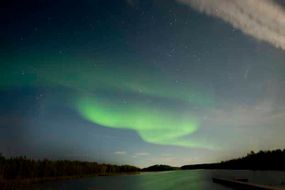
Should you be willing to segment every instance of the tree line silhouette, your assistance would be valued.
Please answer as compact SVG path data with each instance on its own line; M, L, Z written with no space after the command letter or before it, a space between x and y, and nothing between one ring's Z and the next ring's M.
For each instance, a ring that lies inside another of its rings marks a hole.
M100 164L96 162L75 161L67 160L35 160L24 157L16 157L6 158L0 154L0 181L15 180L32 180L49 179L65 177L77 177L93 175L109 175L119 173L123 173L145 171L162 171L180 169L186 170L189 169L235 169L258 170L285 170L285 150L279 150L270 151L250 152L247 156L218 163L190 165L185 165L180 168L164 165L156 165L141 169L134 166L126 165L121 166L108 164Z
M260 151L256 153L252 151L244 157L239 158L226 161L223 161L219 163L206 164L188 165L182 166L181 169L186 169L184 170L191 169L230 169L251 170L285 170L285 149L282 150L278 149L279 150L267 151Z
M99 175L108 175L118 173L136 172L140 170L139 168L133 166L127 165L117 166L119 165L104 164L100 164L96 162L73 161L67 160L46 160L48 159L41 160L37 160L29 159L25 157L20 157L6 158L0 154L0 181L11 180L39 179L49 178L53 178L69 176L76 176Z

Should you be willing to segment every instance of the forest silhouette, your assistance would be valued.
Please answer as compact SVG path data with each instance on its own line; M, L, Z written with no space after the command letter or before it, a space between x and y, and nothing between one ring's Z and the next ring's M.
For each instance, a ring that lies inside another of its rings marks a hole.
M49 179L67 177L79 177L97 175L110 175L120 173L131 173L140 171L140 169L136 167L128 165L120 165L122 166L107 164L100 164L96 162L77 161L65 160L46 160L48 159L41 160L37 160L29 159L26 157L18 157L6 158L0 155L0 181L15 180L30 180L37 179L35 180L45 179Z
M256 153L252 151L244 157L239 158L226 161L223 161L219 163L204 164L190 165L185 165L180 168L185 170L190 169L222 169L243 170L285 170L285 149L282 150L278 149L279 150L267 151L260 151Z
M266 151L261 151L256 153L252 151L244 157L221 162L219 163L189 165L185 165L179 168L165 165L156 165L141 169L137 167L128 165L122 165L100 164L96 162L77 161L65 160L37 160L29 159L26 157L16 157L6 158L0 154L0 182L15 181L35 180L35 181L39 180L54 179L68 177L78 177L102 175L109 175L125 173L131 173L147 171L162 171L182 169L182 170L197 169L216 169L249 170L285 170L285 149L280 151L280 150Z

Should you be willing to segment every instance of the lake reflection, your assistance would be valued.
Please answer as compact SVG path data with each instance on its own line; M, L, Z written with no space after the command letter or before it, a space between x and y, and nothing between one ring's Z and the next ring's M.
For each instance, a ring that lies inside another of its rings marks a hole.
M36 189L45 190L116 190L169 190L173 189L178 190L214 190L227 190L232 189L218 184L214 184L211 179L212 176L225 177L231 178L238 177L245 177L252 181L270 185L280 185L285 179L285 172L259 171L253 171L209 170L188 170L186 171L175 171L151 173L149 172L136 175L128 175L101 177L86 178L74 180L56 181L46 182L36 185L35 184Z
M196 170L194 171L172 171L166 172L148 173L144 173L136 175L129 175L115 176L101 177L87 178L75 180L59 181L48 182L37 185L38 189L48 190L52 189L65 190L112 190L116 189L129 190L165 190L169 189L182 190L196 189L201 190L205 189L220 190L230 189L211 182L211 173L205 170Z

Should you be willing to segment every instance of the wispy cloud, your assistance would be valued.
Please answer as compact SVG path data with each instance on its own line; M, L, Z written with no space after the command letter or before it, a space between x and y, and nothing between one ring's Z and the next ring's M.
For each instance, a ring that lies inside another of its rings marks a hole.
M114 153L114 154L119 155L125 155L126 153L126 151L117 151L115 152Z
M272 149L284 146L284 138L285 128L283 127L285 122L285 107L279 99L279 93L285 93L280 90L284 86L284 82L278 83L274 80L270 80L264 89L263 94L256 102L251 104L241 103L232 103L231 105L216 107L205 112L206 117L203 120L203 126L212 131L206 139L208 143L215 144L220 147L228 149L238 148L242 151L266 149ZM203 139L205 133L199 137L199 140ZM213 133L215 133L214 138L212 138Z
M272 0L248 0L244 1L238 0L176 0L179 2L190 6L206 14L214 16L219 18L229 23L234 27L251 36L263 41L265 41L281 49L285 50L285 11L283 7Z
M148 153L146 152L137 152L139 153L135 153L132 157L134 158L143 156L147 156L151 154Z
M140 152L135 154L138 156L146 156L150 154L146 152L145 152Z

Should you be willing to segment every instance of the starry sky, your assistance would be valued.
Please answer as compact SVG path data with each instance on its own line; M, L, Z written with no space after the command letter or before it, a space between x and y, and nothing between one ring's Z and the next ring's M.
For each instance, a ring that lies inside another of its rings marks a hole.
M284 148L285 118L285 4L282 0L269 1L259 0L245 1L231 0L87 0L76 1L56 0L29 0L24 2L19 0L3 0L0 7L0 152L7 156L26 155L33 158L72 159L135 165L142 167L158 163L176 166L218 161L245 155L249 151Z

